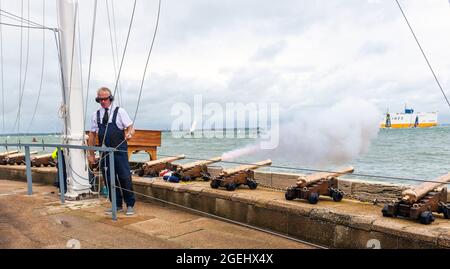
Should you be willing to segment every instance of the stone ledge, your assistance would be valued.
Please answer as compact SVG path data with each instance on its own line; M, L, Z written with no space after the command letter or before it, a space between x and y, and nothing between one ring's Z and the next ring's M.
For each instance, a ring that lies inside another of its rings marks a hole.
M438 216L433 224L426 226L409 220L384 218L381 213L381 207L345 199L338 204L328 199L323 199L316 205L311 205L302 200L286 201L284 197L284 193L265 189L250 190L245 188L238 189L234 192L229 192L222 189L217 190L211 189L208 182L195 182L187 184L177 184L165 182L160 179L134 178L134 185L135 189L146 195L212 214L225 217L245 223L287 234L313 243L325 245L332 248L365 248L370 239L379 240L383 248L450 248L450 222ZM25 167L10 167L6 169L0 169L0 178L15 176L19 180L25 181ZM37 180L40 174L53 179L56 174L56 170L52 171L46 171L36 167L33 171L33 179ZM138 199L149 200L150 198L138 195Z
M186 187L186 195L201 198L206 196L211 199L206 202L212 204L207 212L234 220L283 233L318 244L325 245L332 248L346 247L351 248L365 248L370 239L376 239L386 248L448 248L450 237L446 232L450 230L450 222L439 217L433 225L425 226L409 220L384 218L381 213L381 207L343 199L342 203L337 203L323 199L316 205L311 205L301 200L285 201L283 193L274 191L252 191L245 189L239 189L234 192L228 192L224 190L208 190L208 183L202 182L192 186ZM153 183L150 187L155 188L167 189L166 185ZM198 189L201 189L201 183L205 186L198 197ZM185 207L187 202L181 201Z

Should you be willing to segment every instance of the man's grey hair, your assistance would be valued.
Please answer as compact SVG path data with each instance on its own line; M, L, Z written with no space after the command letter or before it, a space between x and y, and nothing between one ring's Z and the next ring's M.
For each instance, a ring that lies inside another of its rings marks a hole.
M98 88L97 95L101 92L108 92L111 97L112 95L112 93L110 89L106 87L101 87L99 90Z

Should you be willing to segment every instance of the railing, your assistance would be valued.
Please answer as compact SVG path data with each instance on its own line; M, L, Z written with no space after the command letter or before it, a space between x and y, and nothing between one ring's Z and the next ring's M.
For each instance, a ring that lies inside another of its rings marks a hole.
M32 183L31 158L30 153L30 148L41 147L58 148L58 165L59 179L60 195L61 203L64 204L65 202L65 192L63 170L63 164L61 156L63 156L62 148L68 149L91 150L108 153L109 157L110 188L111 192L112 214L112 219L117 222L117 214L116 195L114 158L114 154L110 154L117 150L113 148L82 146L62 144L0 144L0 147L5 147L7 150L9 146L10 147L24 148L25 150L26 175L27 181L27 194L32 196L33 192Z

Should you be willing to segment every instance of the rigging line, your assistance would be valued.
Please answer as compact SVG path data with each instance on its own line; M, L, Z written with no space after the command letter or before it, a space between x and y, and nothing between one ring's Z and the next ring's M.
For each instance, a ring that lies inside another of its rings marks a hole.
M57 31L58 30L54 28L42 27L37 27L21 25L14 24L2 22L3 23L0 23L2 25L14 27L29 29L44 29L53 31Z
M134 3L131 17L129 26L126 40L121 61L117 78L115 85L115 89L113 93L113 95L115 95L117 91L118 82L119 82L123 65L126 53L128 47L129 39L131 32L132 27L135 15L135 11L137 2L137 0L134 0ZM105 133L103 138L102 145L104 145L106 137L108 131L109 123L109 119L108 121ZM122 143L124 142L123 140Z
M109 7L108 0L105 0L106 5L107 9L107 15L109 32L111 49L112 51L112 55L114 71L114 76L117 77L117 69L118 69L117 65L119 57L118 55L118 51L116 51L114 46L112 30L111 23ZM122 103L119 96L120 96L121 91L120 88L120 82L119 80L119 85L117 93L117 98L119 101L119 105L122 105ZM117 47L117 42L116 44L116 49Z
M73 73L73 68L76 42L76 29L78 17L78 4L79 4L78 0L75 3L75 8L73 16L74 16L73 34L72 37L72 43L71 60L70 73L69 82L68 80L69 86L68 84L69 90L68 95L69 101L71 98L72 85Z
M97 10L97 4L98 4L97 0L95 0L94 5L94 10L92 27L91 38L90 51L89 64L87 82L87 88L85 104L84 109L84 126L86 126L86 122L88 103L89 95L92 66L93 53L94 45L96 24Z
M272 165L268 166L257 165L253 163L238 162L230 161L221 161L221 163L231 164L244 165L249 165L249 164L261 167L274 168L290 170L298 171L311 172L334 173L338 173L338 171L323 170L306 168L297 167L279 166ZM347 176L360 176L373 178L384 179L390 179L402 181L424 182L437 183L443 183L438 181L428 180L409 178L400 177L386 176L382 176L365 174L355 173L347 174ZM202 158L190 157L186 156L185 159L187 160L204 161L209 159ZM170 155L158 154L159 156L164 157L178 157L176 156ZM120 151L119 149L115 151Z
M26 51L25 70L23 80L22 89L18 90L22 92L20 94L19 101L18 114L16 119L17 127L17 133L20 134L21 113L21 109L23 102L23 97L24 95L27 78L28 71L29 57L29 53L30 45L29 47L30 41L30 30L28 27L27 32L27 43L26 47L27 47ZM27 6L27 10L28 18L30 18L30 0L27 0L28 4Z
M85 99L84 92L84 86L83 75L82 58L83 60L82 54L82 50L81 46L82 42L81 35L81 21L78 21L78 39L79 57L79 65L80 71L81 87L82 103L84 103L84 97ZM84 129L84 124L83 126L83 131ZM79 17L79 14L78 15ZM84 139L83 140L84 142Z
M65 105L66 101L65 86L64 77L62 60L61 47L60 41L61 42L59 35L59 32L55 31L54 32L54 38L55 40L58 57L58 61L59 69L58 67L59 75L60 76L58 76L60 80L58 80L60 84L62 91L62 95L63 105L64 103ZM64 134L67 134L67 119L65 116L65 107L63 107L63 113L64 113L63 117L64 123L65 121L64 128Z
M61 87L62 105L60 106L59 113L62 114L58 116L64 121L63 128L64 126L62 137L68 133L66 111L66 107L67 106L63 105L67 103L67 97L65 89L66 89L66 85L63 67L62 53L61 48L61 39L60 32L61 31L58 30L54 31L54 37L57 51L58 59L58 66L59 78L58 82ZM56 7L57 20L60 21L60 16L59 7L57 4ZM65 143L64 139L62 139L62 143Z
M29 132L32 125L34 121L37 111L37 110L41 95L43 83L44 70L45 64L45 30L44 28L42 32L43 34L43 42L42 47L43 45L42 54L42 61L41 70L40 83L37 100L35 105L31 120L27 130L27 134ZM45 10L46 6L45 4L45 0L43 0L43 23L45 26Z
M112 0L111 3L112 12L113 28L115 45L116 53L116 59L119 59L118 40L117 37L117 32L116 21L114 4L114 0ZM124 102L123 101L123 93L121 85L121 83L119 80L119 86L120 94L119 98L121 106L125 106Z
M20 31L20 62L19 69L20 67L19 78L19 105L20 103L20 98L22 86L22 70L23 52L23 28L21 28ZM21 0L21 17L23 17L23 8L24 0ZM17 124L17 114L16 116L16 121L13 126L13 131L14 133L16 122ZM20 25L23 26L23 22L21 21ZM18 110L19 111L20 111L19 107Z
M0 9L0 13L2 12L7 14L20 20L28 23L29 24L33 24L40 27L46 28L48 28L43 25L39 24L28 19L23 18L23 14L22 16L18 16L10 12L8 12L2 9Z
M140 92L138 100L137 108L134 117L133 123L134 125L136 119L138 110L140 103L143 87L143 86L145 79L150 57L152 53L153 48L156 37L157 32L160 18L161 4L161 0L159 0L158 8L158 12L157 16L155 29L151 45L149 51L145 68L143 78L141 82ZM125 138L115 149L118 151L117 149L127 140ZM106 154L101 158L99 162L108 156L109 156L110 152ZM106 137L106 133L105 133L102 144L103 146ZM109 122L109 120L108 122L106 131L107 133Z
M27 22L24 20L18 19L9 15L5 14L1 14L0 12L0 17L4 17L14 21L17 22L24 22L29 26L39 27L42 28L42 26L40 25L31 24Z
M135 11L137 2L137 0L135 0L134 3L131 17L128 31L124 49L118 74L115 86L114 95L115 95L117 90L118 84L120 80L121 73L123 66L124 61L128 45L132 27L135 15Z
M413 29L408 20L406 15L403 10L398 0L395 0L407 24L419 48L431 72L436 82L446 101L450 109L450 102L446 95L446 94L441 85L426 55Z
M147 71L150 58L153 48L156 37L157 32L159 23L161 6L161 0L159 0L158 11L158 12L155 29L147 59L146 65L144 71L143 78L141 82L140 91L138 99L137 107L135 113L133 121L133 124L135 124L139 107L143 89L143 85L145 81L146 73ZM127 140L125 138L115 149L117 150L116 151L121 151L117 149ZM108 156L111 153L107 153L106 156L102 157L100 161ZM104 142L106 137L106 133L103 140L103 144ZM107 125L108 127L109 123L109 121Z
M0 66L1 70L0 74L1 80L2 96L2 134L6 133L5 132L5 111L4 92L4 73L3 54L3 31L1 23L2 23L2 19L0 15ZM0 11L2 7L2 0L0 0Z
M161 0L159 0L157 17L156 22L156 24L151 44L147 58L147 59L142 80L141 82L139 95L135 113L133 121L134 124L136 121L137 115L139 108L142 95L143 88L146 76L150 58L151 57L158 30L159 23L160 19L161 5Z

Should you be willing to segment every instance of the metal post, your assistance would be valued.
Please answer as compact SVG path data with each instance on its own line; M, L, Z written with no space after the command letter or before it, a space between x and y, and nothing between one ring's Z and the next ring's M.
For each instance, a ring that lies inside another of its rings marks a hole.
M64 178L63 167L63 152L61 148L57 148L58 152L58 171L59 179L60 195L61 203L65 204L65 191L64 182L67 180Z
M26 171L28 190L28 195L32 195L33 194L32 185L32 180L31 165L30 154L30 150L29 146L25 146L25 155L26 167Z
M110 191L111 195L112 211L112 217L115 222L117 219L117 214L116 195L116 189L115 182L116 178L115 175L114 156L114 152L110 151L112 152L108 152L109 156L109 162L110 182Z

